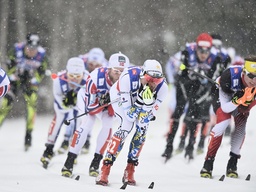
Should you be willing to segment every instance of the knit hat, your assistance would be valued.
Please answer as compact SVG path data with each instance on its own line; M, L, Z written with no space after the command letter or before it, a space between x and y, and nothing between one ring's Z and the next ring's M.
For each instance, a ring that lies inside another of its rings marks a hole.
M125 68L130 66L130 62L128 57L120 52L118 53L112 54L109 59L109 66L107 67L112 68L117 67L121 68Z
M70 58L67 63L66 70L67 68L68 73L75 74L79 74L83 73L85 69L83 60L81 58L77 57L72 57L74 58Z
M211 48L212 46L212 37L207 33L201 33L197 38L196 40L197 46L205 48Z
M103 64L105 58L105 54L102 49L98 48L93 48L89 51L88 56L88 62L96 61L98 63Z

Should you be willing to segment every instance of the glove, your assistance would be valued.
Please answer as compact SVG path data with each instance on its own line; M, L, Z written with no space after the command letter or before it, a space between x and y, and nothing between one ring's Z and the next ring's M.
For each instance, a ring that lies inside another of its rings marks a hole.
M108 93L101 95L99 99L99 104L100 106L110 103L110 97L109 93Z
M74 92L74 90L70 90L69 93L68 91L64 99L63 100L63 104L67 107L74 106L76 105L77 97L77 93Z
M235 93L232 99L232 103L236 105L241 105L246 106L251 105L249 104L253 101L254 97L256 91L254 87L252 88L247 87L243 90L239 91Z
M139 114L142 109L138 107L135 105L133 106L128 110L127 115L129 121L134 122L137 118Z
M30 81L31 84L34 85L38 85L39 83L39 82L34 76Z
M149 123L149 121L154 121L156 118L150 110L150 112L144 111L146 110L141 110L139 114L139 122L142 123Z
M154 99L153 94L149 87L150 86L146 86L142 94L142 98L145 105L152 105L154 103Z
M187 76L188 75L188 71L187 67L189 66L187 66L183 63L180 64L180 69L179 74L182 76Z

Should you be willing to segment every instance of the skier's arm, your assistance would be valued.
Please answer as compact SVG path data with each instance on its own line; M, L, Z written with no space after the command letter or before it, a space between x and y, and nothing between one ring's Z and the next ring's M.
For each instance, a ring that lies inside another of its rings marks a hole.
M48 66L48 61L46 57L47 56L45 56L42 62L40 67L35 71L34 78L36 79L37 83L41 83L41 82L45 76L45 72Z
M231 77L230 70L225 70L222 74L220 78L219 96L220 104L221 104L221 108L225 113L229 113L233 111L238 107L232 103L232 99L233 91L230 90L231 84Z

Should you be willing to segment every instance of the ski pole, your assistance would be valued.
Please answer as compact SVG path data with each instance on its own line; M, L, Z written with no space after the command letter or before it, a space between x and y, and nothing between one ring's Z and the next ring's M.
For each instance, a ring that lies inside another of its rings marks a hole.
M182 63L181 63L180 67L180 71L181 69L182 71L186 69L191 72L192 72L196 75L202 78L206 79L210 82L214 84L219 84L207 76L205 75L200 74L202 73L197 72L192 69L187 67Z
M93 111L98 110L102 108L107 107L109 105L119 101L121 99L119 98L116 99L108 103L98 107L92 110L88 111L85 112L79 115L68 120L65 120L64 123L65 125L69 125L70 123L70 121L77 119L83 116L88 114L89 113Z
M59 76L55 73L53 73L52 72L51 77L53 80L57 78L61 78L60 79L65 81L76 86L81 88L85 88L85 86L83 85L81 85L75 82L69 80L61 76Z

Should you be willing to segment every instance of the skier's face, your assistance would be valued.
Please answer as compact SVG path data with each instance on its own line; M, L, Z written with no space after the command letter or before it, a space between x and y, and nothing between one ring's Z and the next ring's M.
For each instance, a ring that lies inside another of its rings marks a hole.
M27 45L25 46L25 50L24 50L26 55L31 58L31 57L35 57L38 51L37 52L37 47L34 47Z
M244 70L244 80L248 87L256 87L256 74L247 72L248 71Z
M101 66L103 65L95 61L90 61L92 62L88 62L87 65L87 69L90 73L91 72L95 69L99 67L103 67Z
M111 68L109 72L109 77L113 84L114 83L119 79L119 78L124 69L125 68L116 67L115 68Z
M78 84L80 84L83 78L84 73L68 73L67 76L69 81L74 82ZM74 88L73 86L76 86L72 84L69 85Z
M198 58L201 62L207 61L205 60L209 57L210 53L210 49L208 48L204 48L198 47L196 51Z

